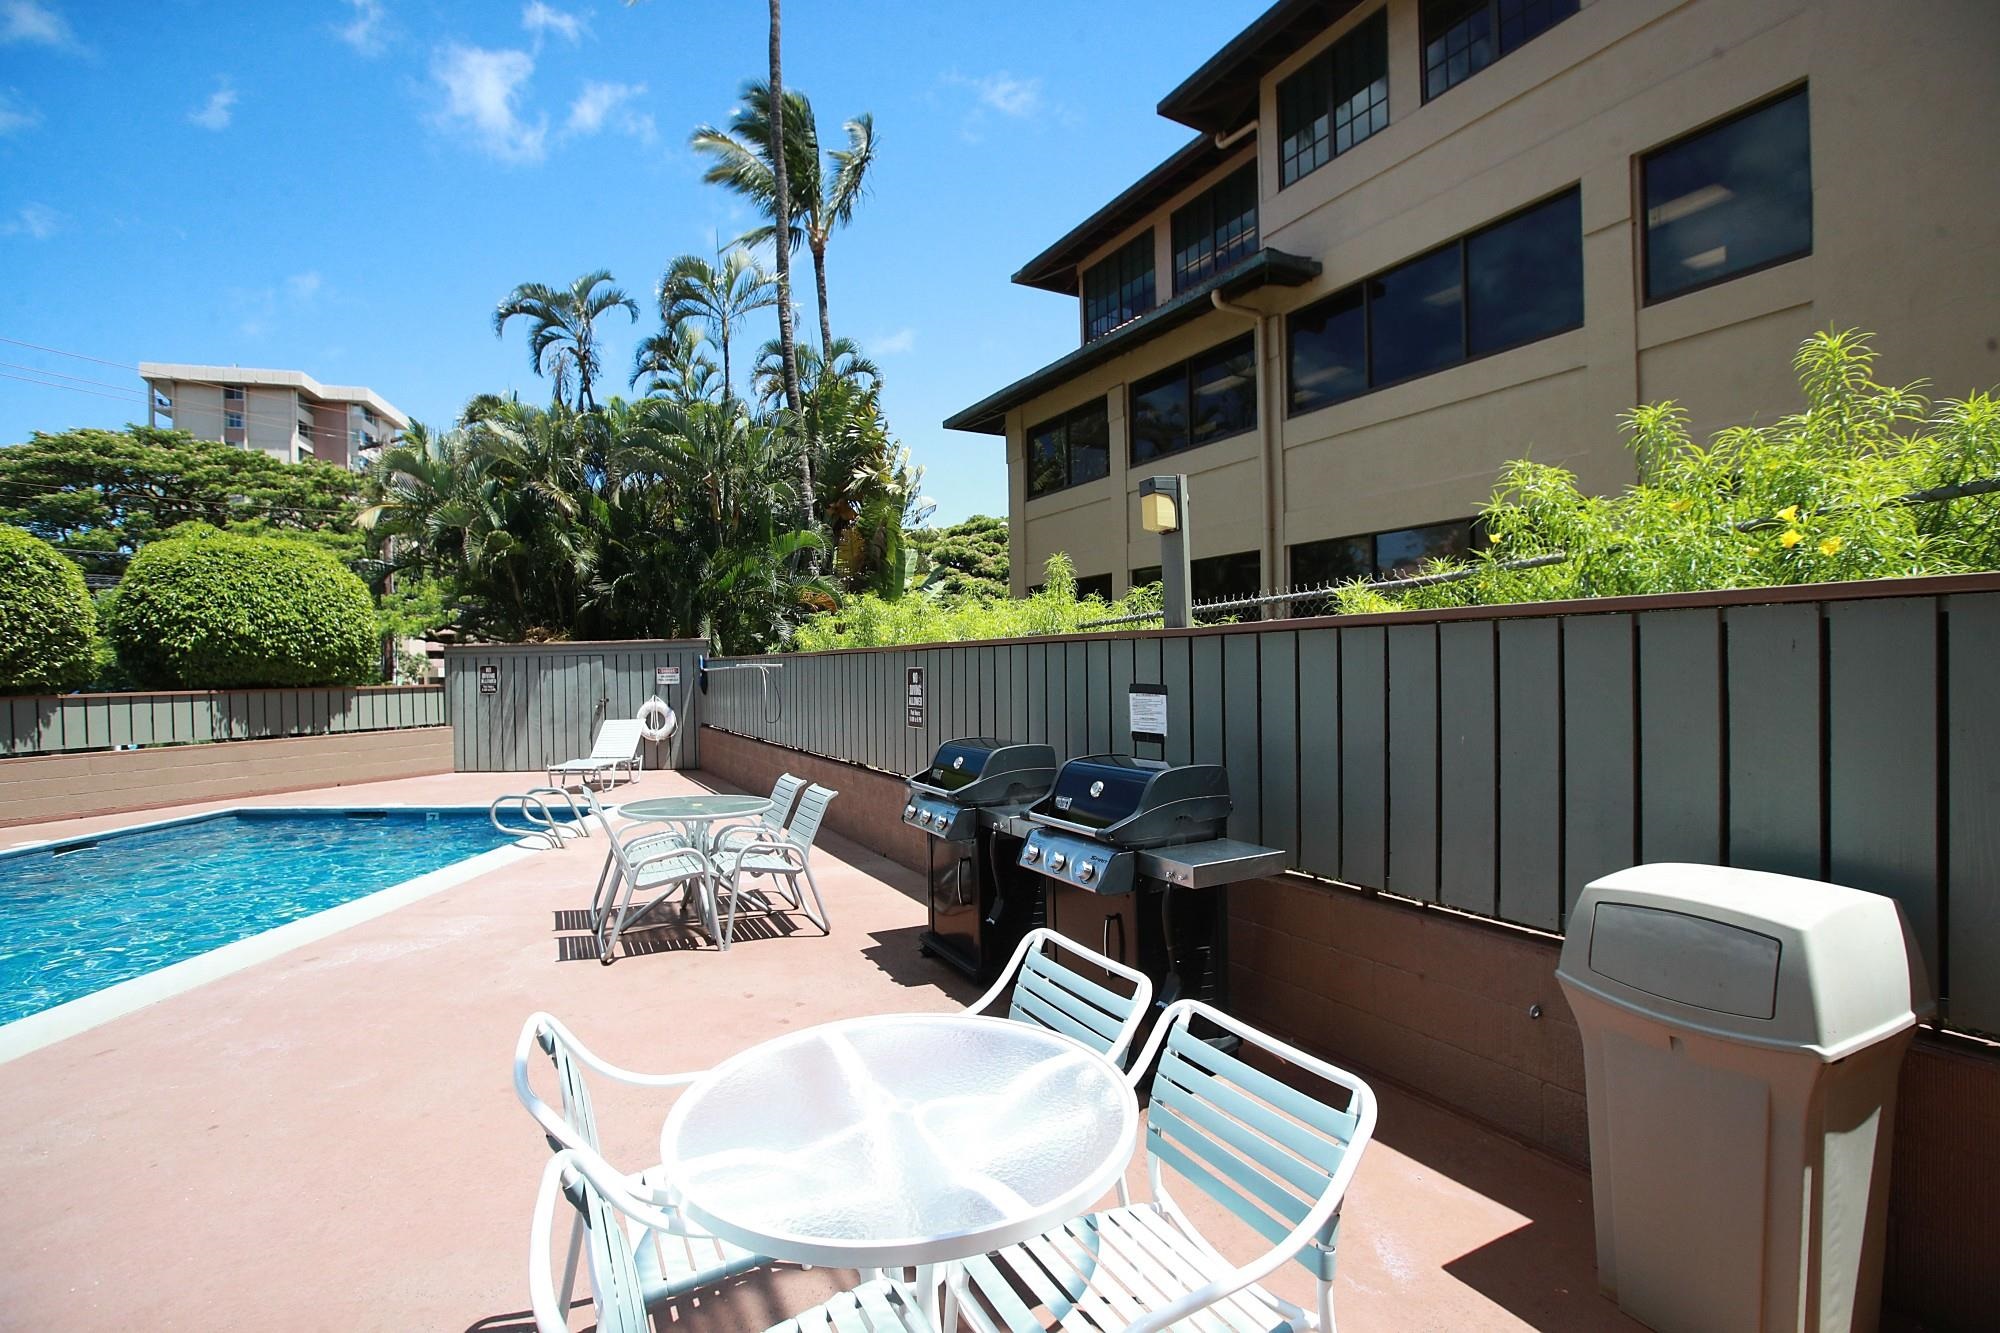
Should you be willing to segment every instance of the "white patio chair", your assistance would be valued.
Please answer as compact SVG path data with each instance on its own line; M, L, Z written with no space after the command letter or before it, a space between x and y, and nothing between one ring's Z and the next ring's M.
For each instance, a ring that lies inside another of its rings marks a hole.
M804 778L786 772L777 779L770 794L770 804L755 821L720 825L710 836L709 849L712 855L729 854L747 843L781 835L789 823L800 793L807 783Z
M559 1291L550 1252L554 1221L565 1200L577 1210L579 1235L587 1240L596 1327L603 1333L651 1333L646 1262L647 1237L675 1224L674 1216L634 1195L624 1179L589 1149L567 1149L552 1156L543 1175L531 1231L529 1263L530 1306L538 1333L567 1333L577 1244ZM937 1333L905 1286L878 1279L848 1290L774 1327L769 1333Z
M1058 1322L1067 1333L1154 1333L1175 1325L1194 1333L1333 1333L1332 1285L1341 1205L1376 1123L1376 1100L1365 1082L1194 1000L1180 1000L1166 1008L1129 1076L1135 1083L1158 1054L1147 1117L1146 1164L1152 1201L1088 1214L1031 1241L965 1263L950 1277L958 1313L976 1333L1031 1333ZM1205 1192L1273 1245L1250 1263L1234 1264L1194 1227L1166 1189L1163 1167ZM1345 1095L1339 1107L1302 1092L1188 1031L1197 1016ZM1301 1263L1317 1280L1316 1310L1304 1310L1257 1285L1289 1260Z
M661 906L693 887L707 928L714 929L714 905L706 893L710 864L701 851L678 841L670 843L648 834L621 842L601 807L594 807L587 813L597 821L610 847L591 905L591 924L601 963L609 966L617 939ZM635 909L634 898L642 892L659 891Z
M536 1012L525 1023L514 1054L514 1087L518 1098L540 1128L553 1151L582 1150L601 1160L598 1127L584 1069L637 1088L678 1089L693 1081L699 1073L643 1074L617 1067L593 1054L551 1015ZM617 1173L623 1189L652 1206L668 1222L629 1235L642 1304L654 1304L771 1262L688 1225L679 1213L663 1167L655 1166L632 1177ZM562 1308L567 1309L590 1215L578 1193L570 1192L579 1212L572 1230L562 1292ZM537 1049L550 1059L560 1091L561 1110L544 1101L532 1087L531 1066Z
M1133 1041L1150 1008L1153 992L1151 980L1143 973L1084 946L1049 928L1036 928L1023 937L993 988L966 1008L968 1013L985 1013L995 1006L1011 984L1013 991L1005 1017L1054 1030L1084 1043L1124 1068ZM1132 984L1132 993L1126 996L1079 974L1052 956L1051 949L1070 954Z
M615 782L620 769L625 770L632 781L637 779L644 740L642 723L635 719L609 719L600 724L591 753L585 757L547 765L547 781L557 785L562 779L579 778L586 785L593 781L603 782L607 771Z
M803 792L792 820L781 832L739 844L731 853L714 858L719 871L727 865L728 910L719 941L723 950L730 948L739 905L746 894L741 881L746 874L754 878L768 877L786 886L776 892L791 909L803 911L823 933L830 934L830 920L810 867L810 853L829 804L839 793L813 783ZM809 892L814 906L805 907L804 894ZM763 897L762 887L751 891ZM768 900L760 905L771 911Z

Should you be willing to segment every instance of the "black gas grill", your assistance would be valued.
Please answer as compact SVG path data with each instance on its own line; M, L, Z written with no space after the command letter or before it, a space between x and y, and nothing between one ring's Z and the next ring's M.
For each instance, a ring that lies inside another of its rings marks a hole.
M1040 879L1017 865L1026 808L1046 794L1056 775L1056 757L1050 745L1013 743L997 737L971 737L945 742L927 769L909 778L903 822L929 834L930 927L921 945L973 977L988 980L1013 951L1023 935L1043 920Z
M1227 770L1212 764L1169 765L1118 753L1075 758L1063 765L1047 795L1027 809L1031 828L1019 851L1018 866L1042 874L1047 888L1046 916L1049 926L1151 976L1161 1005L1187 994L1221 1003L1224 977L1221 886L1283 870L1284 852L1224 837L1232 806Z

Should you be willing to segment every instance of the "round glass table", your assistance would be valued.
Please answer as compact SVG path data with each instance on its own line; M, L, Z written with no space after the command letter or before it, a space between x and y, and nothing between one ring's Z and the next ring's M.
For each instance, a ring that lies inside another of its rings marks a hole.
M1135 1147L1139 1113L1134 1092L1111 1061L1067 1037L1017 1021L952 1014L899 1014L845 1020L791 1033L742 1052L703 1075L680 1096L662 1129L662 1159L690 1217L722 1238L755 1252L802 1263L848 1268L925 1268L1023 1241L1083 1212L1119 1181Z
M702 851L706 867L702 882L701 914L704 926L712 938L719 938L715 904L718 869L708 851L711 841L706 827L719 820L744 819L763 814L773 803L766 797L729 794L704 794L646 798L622 803L615 812L633 823L665 823L674 826L688 845Z

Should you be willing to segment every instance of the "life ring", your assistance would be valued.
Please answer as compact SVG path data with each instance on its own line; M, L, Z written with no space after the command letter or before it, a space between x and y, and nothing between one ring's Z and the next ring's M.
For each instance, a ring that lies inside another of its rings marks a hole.
M677 717L670 705L656 696L649 699L638 708L636 716L641 725L641 733L647 740L657 742L665 740L673 734L677 724Z

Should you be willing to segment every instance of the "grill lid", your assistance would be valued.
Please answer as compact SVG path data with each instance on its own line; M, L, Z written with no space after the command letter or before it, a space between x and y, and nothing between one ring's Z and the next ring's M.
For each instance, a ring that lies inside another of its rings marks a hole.
M1039 823L1084 834L1111 846L1142 847L1219 837L1232 808L1226 769L1219 765L1199 764L1168 766L1121 753L1080 757L1063 765L1049 794L1031 808L1028 815Z
M996 737L968 737L948 741L940 747L927 770L908 779L908 785L913 791L949 799L960 805L981 805L1030 800L1044 792L1055 775L1056 763L1053 749L1045 744L1016 744Z

